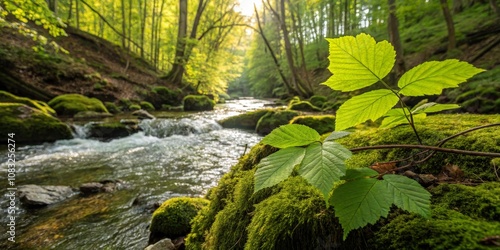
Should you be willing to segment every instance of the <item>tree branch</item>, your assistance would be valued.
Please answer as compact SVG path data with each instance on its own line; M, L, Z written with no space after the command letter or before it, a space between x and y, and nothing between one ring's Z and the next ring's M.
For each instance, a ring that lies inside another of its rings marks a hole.
M457 154L461 154L478 156L495 157L500 157L500 153L482 152L476 151L472 151L455 149L443 148L434 146L418 145L402 144L396 145L398 144L394 145L381 145L361 147L353 148L349 150L352 152L356 152L369 150L382 149L400 148L419 149L431 150L435 151L442 152Z

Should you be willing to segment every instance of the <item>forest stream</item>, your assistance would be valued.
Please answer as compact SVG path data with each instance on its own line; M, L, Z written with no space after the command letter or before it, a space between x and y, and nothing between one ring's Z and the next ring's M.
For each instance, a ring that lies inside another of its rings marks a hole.
M53 205L38 209L19 208L16 229L16 245L18 249L40 248L63 249L143 249L147 245L149 233L148 228L154 204L178 196L202 196L212 187L216 185L221 176L246 152L262 138L254 132L234 129L223 129L216 121L226 117L263 107L268 101L252 99L241 99L217 105L214 111L193 113L153 113L158 117L168 117L151 120L143 120L139 125L143 131L127 137L108 141L101 141L85 138L85 123L78 125L74 139L36 145L18 147L16 154L16 166L18 170L16 178L16 186L29 184L46 185L66 185L77 189L80 184L105 180L123 180L125 188L112 193L101 193L83 197L76 191L71 198ZM8 153L0 150L0 158L2 173L0 179L1 192L5 194L7 187L6 158ZM5 249L11 245L7 238L8 234L2 234L0 241L0 249ZM7 208L8 199L1 199L0 207ZM8 221L5 215L0 222L4 228Z

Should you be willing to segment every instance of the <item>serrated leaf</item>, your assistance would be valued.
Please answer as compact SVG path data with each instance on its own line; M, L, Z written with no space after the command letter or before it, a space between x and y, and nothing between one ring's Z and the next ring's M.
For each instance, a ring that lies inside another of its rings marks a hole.
M394 108L396 109L391 109L386 115L386 116L382 122L380 128L391 128L404 124L409 124L407 118L405 116L410 114L410 112L406 107L404 112L402 108ZM413 121L414 123L422 120L426 118L426 113L421 113L423 114L419 114L413 115Z
M460 83L464 82L471 77L485 70L477 68L466 62L462 62L455 59L451 59L443 61L432 61L423 63L413 68L404 74L399 80L398 85L400 89L399 93L406 96L417 96L441 94L442 90L445 88L452 88L457 87Z
M347 237L348 233L352 230L366 226L368 224L373 224L381 217L386 217L392 204L388 198L390 194L385 184L381 181L371 178L363 178L352 181L350 181L336 188L332 196L331 203L334 207L336 217L338 217L344 231L344 241Z
M393 175L389 174L383 176L384 181L390 193L390 197L393 197L393 203L398 207L402 209L407 211L416 213L428 218L431 214L430 205L430 200L431 194L418 183L414 180L404 176L398 175Z
M322 144L320 143L313 143L307 147L302 163L299 169L299 174L307 180L312 185L318 188L323 194L326 201L328 198L328 194L334 186L334 182L339 181L341 177L345 174L346 169L345 160L349 159L352 155L351 151L340 144L332 141L327 141Z
M347 136L352 133L351 132L343 131L334 131L324 140L327 141L331 141L342 138Z
M379 173L376 171L370 168L363 167L361 168L351 169L347 169L346 172L345 176L342 177L341 180L353 180L361 178L365 178L373 176L377 176Z
M427 103L420 106L413 111L411 112L415 114L424 113L433 113L442 111L447 110L455 109L460 108L460 106L456 104L440 104L432 102L431 103Z
M279 127L275 129L269 134L263 138L261 142L264 144L270 145L277 148L283 148L308 145L312 143L320 140L320 136L317 131L307 126L299 124L287 124Z
M341 105L337 112L336 121L336 131L346 129L364 122L370 119L375 120L386 114L399 100L397 96L389 90L385 89L381 89L372 91L353 97Z
M258 165L257 164L257 169L254 175L254 193L264 188L273 186L284 180L288 178L291 173L296 165L300 164L304 156L305 152L305 148L297 147L288 148L282 149L262 159Z
M346 36L333 39L328 39L330 50L329 58L330 62L329 69L333 75L327 80L324 84L335 90L345 91L351 91L363 88L371 85L377 82L388 74L394 65L395 59L395 52L393 46L387 41L376 42L371 36L361 33L355 37L351 36Z

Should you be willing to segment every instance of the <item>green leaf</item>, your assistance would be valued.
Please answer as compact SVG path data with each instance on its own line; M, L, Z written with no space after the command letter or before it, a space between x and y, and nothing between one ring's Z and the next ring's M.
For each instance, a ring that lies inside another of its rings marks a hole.
M421 105L421 106L412 111L413 114L426 113L431 113L454 109L460 108L460 106L456 104L440 104L432 102Z
M388 74L394 65L396 55L393 47L388 41L377 42L369 35L362 33L355 37L351 36L346 36L333 39L326 39L330 45L330 53L329 58L330 62L329 69L333 74L324 84L335 90L345 91L351 91L363 88L371 85L377 82Z
M275 129L269 134L263 138L261 142L264 144L270 145L277 148L283 148L308 145L312 143L320 140L320 136L317 131L307 126L298 124L287 124L279 127Z
M258 165L254 177L255 182L254 191L255 192L267 187L270 187L288 178L291 173L296 165L300 164L304 156L305 152L305 148L295 147L288 148L282 149L262 159Z
M397 96L389 90L385 89L381 89L368 92L354 97L345 102L337 111L336 124L336 131L343 130L353 126L355 126L370 119L375 120L386 114L399 100Z
M366 178L372 176L377 176L379 173L376 171L370 168L363 167L361 168L351 169L347 169L346 171L346 175L341 178L343 180L353 180L362 178Z
M324 140L327 141L331 141L342 138L347 136L352 133L351 132L343 131L334 131Z
M400 89L399 93L406 96L417 96L441 94L442 90L445 88L452 88L457 87L460 83L464 82L469 78L485 70L477 68L466 62L462 62L455 59L451 59L439 62L437 61L426 62L419 65L406 72L400 79L398 83Z
M349 159L352 155L351 151L340 144L332 141L327 141L322 144L318 142L309 145L306 149L305 155L300 168L299 169L299 174L307 180L312 185L318 188L323 194L326 201L328 198L328 194L334 186L334 182L339 181L342 176L345 175L346 168L345 164L345 160Z
M370 223L373 224L381 217L387 216L392 202L386 198L391 196L385 184L381 181L371 178L362 178L352 181L350 181L336 188L332 196L331 203L334 206L335 214L339 219L344 231L344 241L347 237L348 233L352 230L363 227Z
M414 180L404 176L398 175L392 175L388 174L383 176L384 182L391 194L389 195L393 197L393 203L398 207L402 209L407 211L416 213L428 218L429 218L431 214L430 205L430 200L431 194L418 183Z
M406 108L405 107L406 114L405 116L405 113L402 108L394 108L396 109L392 109L386 114L386 118L382 121L380 128L391 128L404 124L409 124L407 119L406 116L407 115L409 115L410 111ZM422 113L420 114L413 115L413 119L414 123L418 122L426 118L426 114Z

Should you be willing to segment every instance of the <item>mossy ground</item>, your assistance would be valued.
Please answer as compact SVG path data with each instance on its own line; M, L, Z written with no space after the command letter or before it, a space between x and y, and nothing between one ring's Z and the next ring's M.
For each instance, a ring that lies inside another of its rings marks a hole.
M59 115L70 116L74 115L80 112L87 111L93 111L98 112L109 113L103 103L99 100L95 98L91 98L78 94L67 94L61 95L56 97L48 102L49 106L53 108Z

